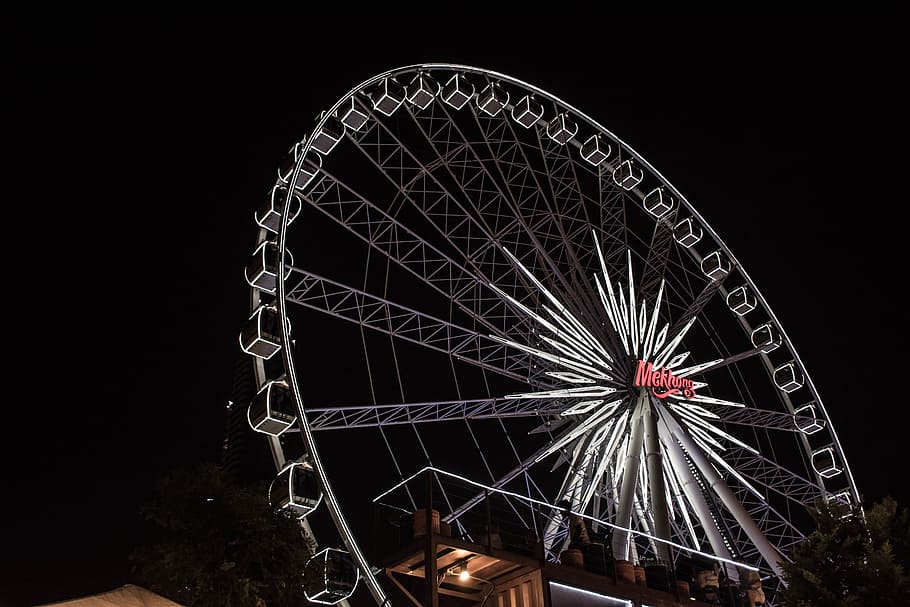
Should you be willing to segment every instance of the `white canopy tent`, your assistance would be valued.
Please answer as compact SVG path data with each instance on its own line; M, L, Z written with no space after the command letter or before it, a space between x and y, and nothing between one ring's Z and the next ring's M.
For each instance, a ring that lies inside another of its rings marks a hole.
M58 602L40 605L35 607L183 607L183 606L146 589L132 584L127 584L119 588L104 593Z

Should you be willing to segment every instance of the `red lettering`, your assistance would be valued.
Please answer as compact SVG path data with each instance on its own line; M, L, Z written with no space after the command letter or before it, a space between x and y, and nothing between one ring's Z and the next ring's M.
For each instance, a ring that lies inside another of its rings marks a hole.
M633 386L651 388L653 394L659 398L665 398L673 394L683 394L687 399L695 396L694 382L690 379L679 377L673 374L672 370L666 367L654 368L653 363L639 360L637 366Z

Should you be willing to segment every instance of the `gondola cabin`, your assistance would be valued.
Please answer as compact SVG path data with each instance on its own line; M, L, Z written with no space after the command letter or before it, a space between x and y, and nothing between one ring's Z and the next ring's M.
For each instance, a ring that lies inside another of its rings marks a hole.
M542 116L544 111L543 106L529 95L526 95L513 106L512 113L512 118L519 124L525 128L529 128L535 124Z
M774 371L774 382L782 391L790 393L800 388L804 385L804 378L802 373L796 366L794 360L777 367Z
M353 593L359 580L359 572L346 551L330 548L326 548L316 554L307 561L304 571L305 589L306 598L310 601L322 604L336 604L350 597Z
M814 451L812 455L812 466L821 477L830 478L841 473L843 469L840 465L833 449L829 446Z
M294 180L294 188L299 191L304 192L308 186L312 184L322 165L322 157L317 153L311 149L301 163L299 172ZM286 186L290 184L290 180L294 177L294 173L304 147L304 142L298 142L289 152L279 167L278 174L279 181Z
M288 202L288 188L284 185L279 184L272 189L265 203L261 209L255 213L255 221L261 227L273 233L277 234L280 228L282 215L286 202L289 206L288 219L288 226L296 218L301 209L301 201L298 195L294 193Z
M675 200L662 186L654 189L646 195L643 201L644 208L652 215L656 218L662 217L671 211L675 204Z
M330 153L343 137L345 132L345 125L335 116L330 116L325 119L323 126L312 135L311 142L312 148L321 154L326 155Z
M769 353L777 349L782 343L782 336L774 324L769 322L759 326L754 329L751 334L751 340L754 347L758 348L765 353Z
M269 293L274 293L276 288L276 279L278 271L279 249L277 243L270 241L264 241L257 247L245 268L245 277L250 286ZM289 276L293 262L293 257L288 249L285 267L285 279Z
M757 304L757 300L745 284L730 291L726 298L727 306L737 315L742 316L754 310Z
M587 162L594 166L600 166L610 155L612 151L610 144L597 134L588 138L581 146L581 155Z
M411 82L406 87L406 97L409 103L421 110L426 109L432 102L440 90L440 85L428 74L421 72L415 76Z
M240 335L240 345L244 352L263 359L269 359L281 349L280 324L278 310L273 306L263 305L256 309L250 317Z
M570 140L574 137L578 130L578 125L564 112L559 114L550 121L547 126L547 134L550 139L561 145L565 145Z
M405 91L403 86L393 78L385 78L372 93L371 98L374 109L386 116L390 116L394 114L404 101Z
M677 223L674 227L674 238L680 245L686 248L690 248L702 239L703 233L701 226L695 223L693 218L689 217Z
M287 384L281 380L274 380L266 383L253 399L248 409L248 421L253 430L274 436L279 436L286 431L295 423L297 418L296 405Z
M626 160L613 170L612 177L614 182L625 190L632 190L640 184L643 178L643 171L630 160Z
M272 482L269 491L269 504L276 509L285 509L292 513L299 518L304 518L317 508L322 499L322 493L320 489L312 467L307 463L301 462L292 462L285 466Z
M723 255L722 251L718 250L705 256L701 262L701 269L704 275L713 280L719 280L723 278L730 272L731 268L729 260Z
M815 400L795 409L794 414L796 417L796 427L805 434L810 435L818 432L822 430L824 426L824 421L817 418L815 406L816 406Z
M443 101L457 110L460 110L474 95L474 86L468 78L463 74L454 74L442 88L441 96Z
M503 90L497 83L492 82L483 89L477 97L477 102L478 108L486 114L492 117L496 116L509 102L509 96L508 92Z
M345 99L340 105L336 112L336 115L345 127L354 131L359 131L367 121L369 116L366 110L356 100L353 96Z

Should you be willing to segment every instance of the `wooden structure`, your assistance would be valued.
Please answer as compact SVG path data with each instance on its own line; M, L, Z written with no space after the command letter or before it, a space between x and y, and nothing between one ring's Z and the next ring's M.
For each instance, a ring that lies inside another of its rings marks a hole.
M429 510L418 510L415 516L428 519L414 525L415 531L429 529L430 533L416 534L409 542L388 554L379 563L389 581L416 607L469 607L476 604L491 607L642 607L703 607L709 604L689 598L689 584L680 581L670 592L648 586L644 577L639 577L634 581L627 581L618 575L611 561L603 574L583 565L547 562L540 557L469 542L447 535L445 529L440 530L438 515ZM468 569L465 576L458 575L463 568Z

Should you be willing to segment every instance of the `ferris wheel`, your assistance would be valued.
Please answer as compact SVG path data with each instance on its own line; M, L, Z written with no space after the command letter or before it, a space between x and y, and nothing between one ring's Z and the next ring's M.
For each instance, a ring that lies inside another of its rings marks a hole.
M256 219L260 228L257 246L245 272L251 288L251 316L239 342L254 357L259 391L249 410L250 425L268 437L278 470L272 500L305 518L317 508L327 512L357 574L380 604L388 600L365 554L358 520L371 505L365 491L395 485L422 469L451 470L489 488L554 506L545 523L545 551L555 561L569 540L569 523L559 510L581 513L613 530L610 541L614 558L632 560L646 555L668 562L686 550L753 568L773 592L789 549L812 530L806 508L821 500L858 503L856 486L825 407L796 349L746 270L691 203L639 154L592 118L546 91L500 73L461 65L425 64L390 70L359 84L319 115L309 135L293 147ZM440 482L451 525L476 502L448 495ZM328 547L317 555L321 563L339 551ZM333 603L348 595L310 597ZM300 490L304 478L314 483L315 491Z

